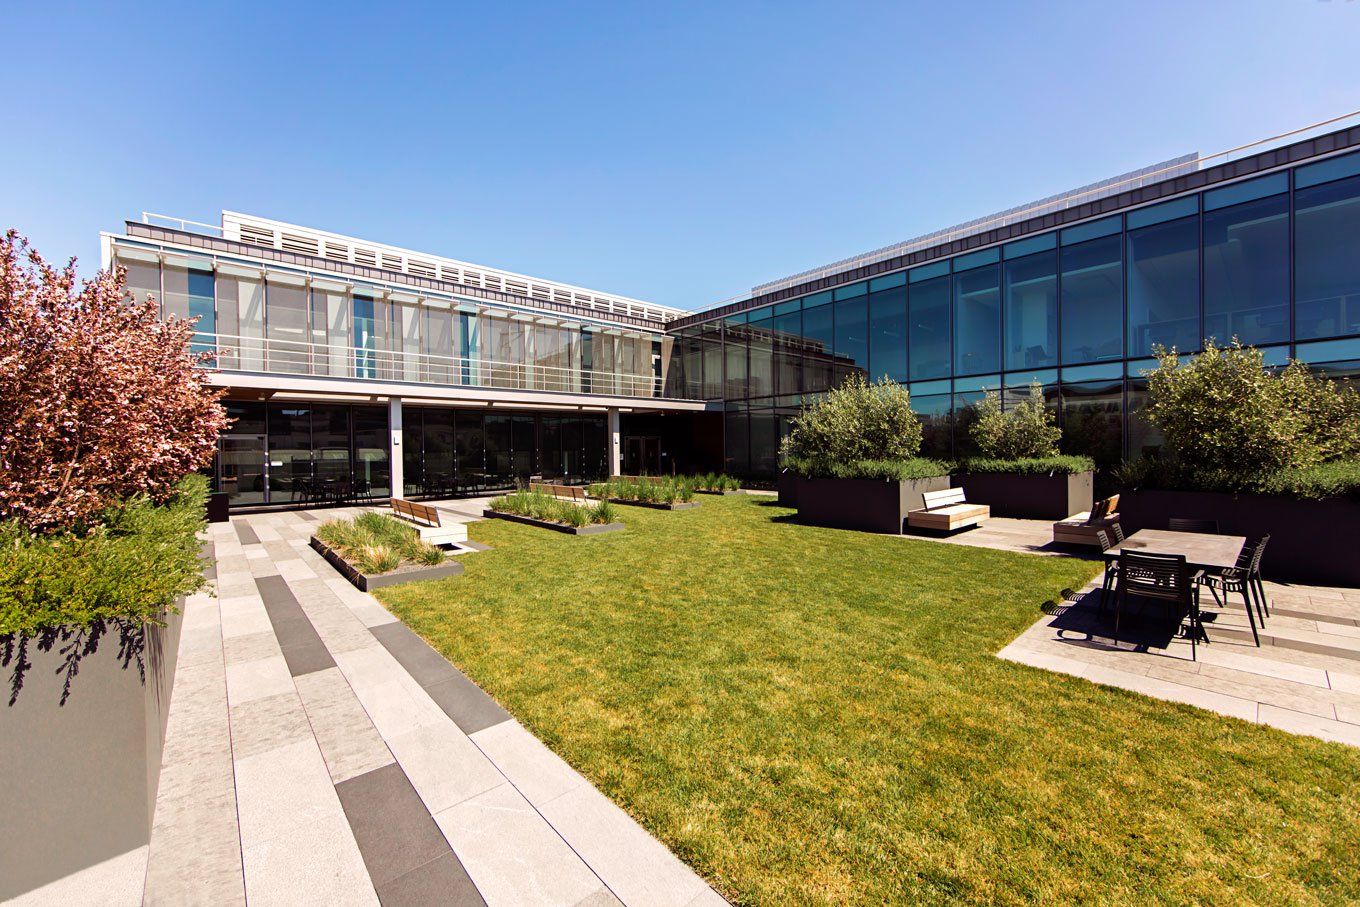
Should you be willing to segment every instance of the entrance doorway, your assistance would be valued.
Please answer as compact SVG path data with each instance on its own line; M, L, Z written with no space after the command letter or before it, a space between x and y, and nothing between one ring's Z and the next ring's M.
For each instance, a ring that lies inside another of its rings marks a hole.
M629 475L661 475L661 448L659 436L631 436L624 439L623 473Z

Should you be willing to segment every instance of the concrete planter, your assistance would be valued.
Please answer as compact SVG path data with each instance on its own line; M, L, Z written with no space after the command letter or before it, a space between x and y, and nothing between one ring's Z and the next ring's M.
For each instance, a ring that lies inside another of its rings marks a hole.
M372 590L410 582L440 579L462 574L464 569L463 564L457 561L449 561L442 564L376 575L365 574L345 560L340 553L332 549L313 535L310 540L310 546L320 554L342 575L360 590L367 592Z
M1302 500L1284 496L1185 491L1140 490L1122 492L1120 500L1121 525L1126 535L1143 528L1166 529L1170 518L1217 519L1221 533L1245 536L1250 542L1266 534L1272 535L1262 562L1262 574L1268 579L1309 584L1360 587L1360 559L1357 555L1357 541L1360 537L1360 501L1348 498Z
M901 481L866 479L813 479L798 477L796 490L799 521L812 525L894 534L902 534L907 512L924 507L922 493L929 491L947 490L950 486L948 475L932 478Z
M66 658L61 650L72 643L59 641L48 651L39 651L36 640L28 641L28 667L13 706L9 704L8 682L0 702L0 779L0 902L148 844L159 781L164 734L173 685L182 617L171 613L164 627L147 625L131 630L130 638L141 641L145 683L135 657L125 666L120 654L120 628L110 625L93 652L82 655L65 704L61 704ZM4 672L7 681L15 665L12 661Z
M595 524L579 527L539 520L519 515L494 511L488 509L483 511L483 517L491 519L500 519L574 535L594 535L624 530L626 524L619 523Z
M619 498L609 498L610 503L628 506L636 506L654 509L675 511L691 509L699 506L698 502L678 502L674 503L648 502Z
M962 488L969 502L989 505L993 517L1060 520L1077 513L1090 511L1093 505L1093 472L1073 474L970 473L953 476L953 486Z
M785 468L779 471L776 482L777 502L780 506L793 507L798 507L798 483L799 477L792 470Z

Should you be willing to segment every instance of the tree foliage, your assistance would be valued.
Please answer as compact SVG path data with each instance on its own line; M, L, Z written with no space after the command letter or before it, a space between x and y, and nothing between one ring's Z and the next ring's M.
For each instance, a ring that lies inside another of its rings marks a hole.
M1146 418L1163 433L1165 453L1179 469L1218 483L1229 477L1247 481L1283 470L1305 469L1328 461L1360 457L1360 394L1311 373L1305 365L1295 360L1278 372L1265 370L1262 351L1237 343L1222 348L1209 341L1204 352L1183 363L1174 351L1158 350L1159 367L1149 372Z
M815 471L830 474L833 468L864 461L910 460L920 451L923 428L910 407L909 393L906 388L885 378L871 384L858 374L854 376L806 408L793 421L790 432L781 445L781 454L785 461L795 461L809 466Z
M172 318L161 320L155 300L129 300L122 270L102 272L78 285L73 259L60 269L49 264L13 229L0 238L0 520L12 520L30 530L42 532L91 525L113 503L142 496L155 504L172 498L180 479L210 462L218 435L228 421L198 357L190 349L194 321Z
M969 429L971 439L983 457L996 460L1012 460L1046 458L1058 455L1057 445L1062 433L1053 414L1046 406L1041 386L1036 382L1030 387L1028 396L1008 410L1003 408L999 393L989 390L975 408L976 412Z

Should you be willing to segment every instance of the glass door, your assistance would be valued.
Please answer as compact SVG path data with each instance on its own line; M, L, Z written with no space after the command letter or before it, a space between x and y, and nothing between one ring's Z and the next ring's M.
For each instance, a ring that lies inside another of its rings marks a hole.
M221 435L217 490L229 494L229 502L232 507L265 503L267 483L265 432L265 406L259 403L240 403L228 402L227 407L228 415L235 420L229 429Z

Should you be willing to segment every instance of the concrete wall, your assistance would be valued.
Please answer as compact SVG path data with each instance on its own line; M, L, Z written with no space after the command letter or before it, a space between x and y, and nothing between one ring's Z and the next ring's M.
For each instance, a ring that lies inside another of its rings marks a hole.
M60 642L46 653L30 642L28 658L31 663L14 705L8 705L8 695L0 700L0 873L0 901L147 844L149 840L182 618L171 614L165 627L148 627L143 656L147 681L143 684L135 659L124 669L118 656L119 642L116 628L103 635L95 652L81 658L67 703L60 705L64 676ZM12 662L1 690L7 695Z

